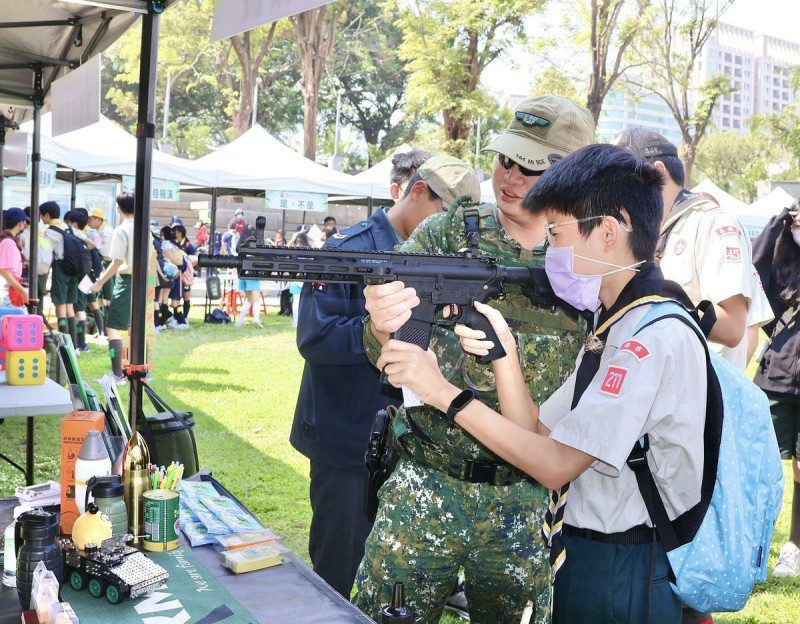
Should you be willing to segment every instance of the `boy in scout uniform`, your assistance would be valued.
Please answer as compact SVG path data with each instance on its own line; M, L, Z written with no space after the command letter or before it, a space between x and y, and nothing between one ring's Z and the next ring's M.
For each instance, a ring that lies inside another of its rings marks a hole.
M702 478L706 390L705 348L691 329L678 319L664 319L635 332L656 298L664 297L691 305L679 286L665 281L654 260L662 208L661 177L654 167L616 146L594 145L576 151L547 171L522 204L528 212L546 215L549 245L544 265L555 293L574 306L596 312L595 330L580 355L577 371L544 403L529 395L518 358L506 356L492 363L502 412L451 382L441 372L433 352L395 340L388 341L377 362L394 386L409 386L423 402L439 411L441 420L480 441L517 468L553 490L570 485L556 500L555 519L548 517L547 532L553 547L554 594L553 624L625 623L679 624L682 607L669 582L669 564L662 544L657 540L634 474L625 461L642 434L650 436L650 465L671 519L698 503ZM501 309L476 303L478 310L487 316L507 354L516 354L519 347ZM482 332L459 325L456 329L466 352L482 356L492 345ZM533 526L541 516L529 519Z
M101 292L105 283L112 278L116 277L114 284L106 326L106 332L113 372L119 384L124 382L122 367L122 341L120 332L128 330L130 326L133 252L134 240L133 236L134 194L130 192L123 192L116 197L118 224L113 231L109 253L111 262L92 286L92 293Z
M358 284L304 284L300 301L297 344L305 363L290 440L294 448L310 459L310 493L312 516L309 538L309 551L314 570L342 595L349 599L357 567L364 553L364 543L373 524L364 513L365 484L367 479L364 456L372 422L377 411L400 403L400 394L379 381L379 374L366 357L362 341L364 310L363 287ZM410 158L401 159L405 164L404 193L390 209L381 207L367 219L325 241L325 249L375 250L390 251L407 237L423 219L440 212L461 196L480 198L479 180L467 163L453 157L436 156L421 162L409 170Z
M547 551L538 535L537 519L543 515L548 501L547 489L514 467L464 431L445 420L437 408L424 406L400 408L393 422L394 447L401 458L393 474L381 489L379 509L356 580L359 589L354 603L375 619L382 604L389 603L394 582L403 580L407 597L421 622L437 623L460 569L464 568L469 614L474 621L498 624L518 623L527 599L535 601L535 624L549 623L550 583ZM594 123L588 110L561 96L543 96L520 102L506 131L485 149L497 153L492 180L497 206L451 206L447 213L433 216L420 225L398 251L452 254L467 249L494 257L505 266L543 266L546 219L523 210L522 200L552 163L594 140ZM493 300L509 319L520 348L511 351L519 355L526 389L539 400L547 399L572 371L586 327L558 308L534 306L518 286L506 285L506 298ZM366 308L370 315L363 325L366 353L373 362L379 357L381 345L406 322L417 302L413 289L404 289L401 282L365 288ZM444 375L460 388L474 389L487 404L498 408L498 389L491 366L463 353L457 336L445 326L434 326L431 343Z

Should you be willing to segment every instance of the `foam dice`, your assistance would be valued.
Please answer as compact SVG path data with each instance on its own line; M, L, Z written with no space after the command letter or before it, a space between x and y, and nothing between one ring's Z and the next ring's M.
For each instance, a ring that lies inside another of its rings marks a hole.
M46 375L46 355L44 349L40 349L36 351L6 351L6 379L8 384L13 386L30 385L40 385L45 383Z
M38 315L22 314L24 315L4 315L0 321L2 328L3 344L7 351L36 351L43 348L43 324L42 317Z
M2 320L5 316L10 315L22 315L26 313L23 309L11 306L0 306L0 346L3 346L3 341Z

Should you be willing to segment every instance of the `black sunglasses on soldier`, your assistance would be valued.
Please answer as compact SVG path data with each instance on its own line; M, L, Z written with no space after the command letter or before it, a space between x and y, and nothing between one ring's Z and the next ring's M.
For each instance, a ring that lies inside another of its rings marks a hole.
M534 170L523 167L510 158L502 154L498 154L498 162L504 169L509 170L512 166L516 164L521 174L527 177L536 177L541 176L544 172L544 170Z

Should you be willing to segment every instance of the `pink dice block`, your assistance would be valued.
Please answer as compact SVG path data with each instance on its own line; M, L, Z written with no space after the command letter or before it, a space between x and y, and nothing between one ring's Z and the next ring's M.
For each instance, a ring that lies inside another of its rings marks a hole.
M37 351L6 351L7 356L6 373L6 380L8 384L13 386L32 385L39 385L44 384L47 377L46 355L45 350L41 349Z
M43 348L43 322L41 316L24 314L22 315L10 315L1 317L2 327L3 345L8 352L15 351L37 351Z
M6 351L4 347L0 343L0 371L1 371L5 370L6 366Z

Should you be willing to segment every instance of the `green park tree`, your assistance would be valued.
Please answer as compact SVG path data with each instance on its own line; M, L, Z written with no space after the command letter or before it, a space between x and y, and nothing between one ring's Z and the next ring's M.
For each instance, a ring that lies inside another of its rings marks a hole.
M766 177L766 166L773 152L767 136L760 132L752 132L747 135L740 135L734 132L714 132L705 137L698 148L695 161L696 168L700 170L722 189L742 199L748 200L756 194L755 182Z
M656 95L664 101L670 109L682 135L683 145L683 160L687 180L691 180L693 166L698 147L711 123L711 114L719 97L732 91L726 76L715 76L701 85L697 84L695 73L696 63L706 42L716 27L719 15L732 4L733 0L658 0L652 6L641 36L632 47L635 61L643 66L637 74L627 73L626 80L631 86ZM695 102L691 100L690 93L697 90L700 95Z
M409 74L407 95L409 109L424 114L442 116L444 140L442 147L444 152L463 157L467 144L467 139L476 116L488 118L496 104L480 85L480 78L485 69L514 42L521 42L524 35L524 19L545 7L546 0L534 0L524 3L513 0L487 0L477 3L472 0L412 0L405 2L389 0L386 9L399 11L397 22L404 36L398 52Z

